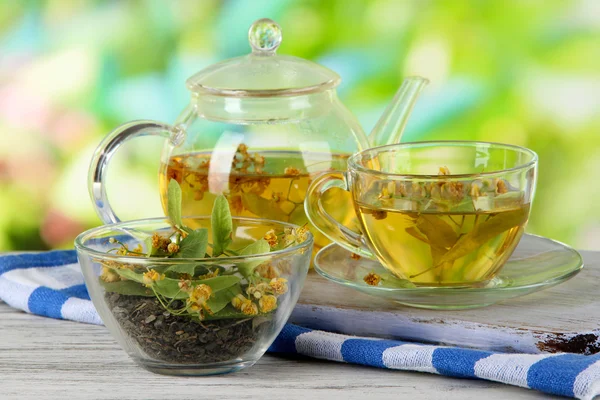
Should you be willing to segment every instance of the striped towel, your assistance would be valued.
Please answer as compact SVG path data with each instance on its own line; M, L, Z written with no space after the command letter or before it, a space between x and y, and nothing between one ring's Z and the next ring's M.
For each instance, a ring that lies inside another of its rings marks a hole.
M600 392L600 355L550 354L537 355L527 354L508 354L449 347L428 345L398 341L356 337L309 329L287 324L268 351L276 353L293 353L316 358L382 368L426 372L461 378L479 378L534 389L548 393L583 399L591 399ZM53 251L43 253L0 256L0 299L13 307L35 314L56 318L96 324L102 323L91 302L74 251Z

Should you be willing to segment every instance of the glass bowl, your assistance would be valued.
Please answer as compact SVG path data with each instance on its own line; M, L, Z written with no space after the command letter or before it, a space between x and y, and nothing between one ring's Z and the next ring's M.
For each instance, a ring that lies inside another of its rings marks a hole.
M153 372L172 375L208 375L232 372L253 365L266 351L283 327L298 300L309 266L314 237L309 232L303 241L281 250L247 256L223 256L216 258L167 258L118 255L114 252L121 244L141 252L146 252L154 232L168 237L173 229L163 217L106 225L86 231L76 238L75 247L91 299L105 325L127 353L141 366ZM272 220L234 217L231 249L243 248L272 230L278 233L297 226ZM186 225L194 223L211 231L211 217L191 217L183 220ZM184 275L191 268L195 275ZM241 274L242 269L253 273Z

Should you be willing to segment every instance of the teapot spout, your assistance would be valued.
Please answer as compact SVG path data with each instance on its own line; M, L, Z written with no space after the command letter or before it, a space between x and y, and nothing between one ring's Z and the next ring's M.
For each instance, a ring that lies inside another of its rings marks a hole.
M417 76L413 76L405 79L395 95L392 101L388 106L385 111L376 124L369 136L370 145L373 147L399 143L410 114L422 89L429 83L428 79Z

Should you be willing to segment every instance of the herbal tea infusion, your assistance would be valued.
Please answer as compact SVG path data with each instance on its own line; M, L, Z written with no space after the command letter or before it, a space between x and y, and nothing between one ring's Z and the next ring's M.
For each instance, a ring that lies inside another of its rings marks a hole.
M180 184L182 191L182 215L209 215L216 196L223 194L228 200L232 215L239 216L272 219L304 226L308 222L304 208L304 199L313 175L324 169L345 170L347 156L310 153L268 151L264 152L250 152L245 144L238 147L233 160L219 158L211 159L212 153L195 153L171 157L167 165L161 165L160 186L163 206L166 207L167 186L170 179L174 179ZM335 218L349 225L354 217L350 199L344 191L329 194L323 205ZM314 228L310 230L315 236L315 248L320 248L330 242Z
M527 219L528 206L495 212L442 213L438 212L406 212L365 207L360 206L359 211L366 234L381 258L389 260L394 273L401 278L409 279L416 284L442 282L446 284L453 283L457 284L482 281L495 274L495 269L500 267L498 260L507 259L517 245Z
M379 258L386 261L387 267L397 276L417 284L429 284L458 285L485 281L493 277L512 253L524 231L529 213L529 204L524 204L520 191L512 191L504 179L486 180L475 180L468 182L446 182L442 176L449 174L448 168L440 168L440 181L427 183L419 182L411 183L376 181L374 187L362 197L366 204L359 201L356 208L366 236Z

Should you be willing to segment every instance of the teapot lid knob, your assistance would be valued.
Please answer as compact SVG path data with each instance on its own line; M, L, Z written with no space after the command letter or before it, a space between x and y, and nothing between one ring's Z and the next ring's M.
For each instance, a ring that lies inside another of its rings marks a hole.
M280 26L273 20L267 18L263 18L254 22L250 28L248 34L250 45L251 45L253 54L270 55L274 54L280 45L282 40L282 34Z

